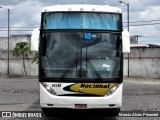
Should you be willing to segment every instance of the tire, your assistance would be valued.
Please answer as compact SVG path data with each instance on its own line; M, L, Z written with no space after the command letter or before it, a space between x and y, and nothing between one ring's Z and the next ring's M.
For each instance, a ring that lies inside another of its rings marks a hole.
M48 117L61 117L65 115L67 116L68 115L66 111L65 110L65 113L63 109L59 109L55 108L57 109L53 108L41 108L44 114Z
M49 117L54 117L54 116L55 112L54 114L53 109L49 108L41 108L44 114Z
M119 115L120 109L121 108L113 108L115 109L111 109L109 113L110 118L111 117L115 117Z

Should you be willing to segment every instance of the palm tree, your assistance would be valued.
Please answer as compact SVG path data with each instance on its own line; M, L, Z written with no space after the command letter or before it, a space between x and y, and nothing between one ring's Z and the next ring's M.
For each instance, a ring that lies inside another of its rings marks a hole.
M13 51L13 56L20 57L24 58L23 59L23 66L26 77L27 75L25 64L25 59L24 61L25 57L27 57L30 53L31 55L30 44L31 43L25 42L20 42L18 43L17 43Z
M32 63L36 62L34 63L38 64L39 62L39 52L37 51L34 55Z

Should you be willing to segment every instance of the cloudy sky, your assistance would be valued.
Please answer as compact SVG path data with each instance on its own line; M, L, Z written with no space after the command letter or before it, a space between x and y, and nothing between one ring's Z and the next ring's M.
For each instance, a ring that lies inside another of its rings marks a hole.
M127 19L127 13L126 15L127 10L127 6L125 5L120 6L119 0L0 0L0 6L2 6L6 8L9 8L11 12L10 19L11 33L12 35L16 34L30 34L33 29L37 27L39 27L40 21L40 15L42 8L49 5L60 4L75 4L79 3L88 4L98 4L102 5L105 2L112 6L121 7L123 12L124 29L125 28L127 28L127 23L126 25ZM130 17L130 35L133 36L138 36L139 42L139 43L143 44L147 43L156 44L160 44L160 0L122 0L126 3L129 3ZM0 36L4 36L7 35L7 31L3 31L8 29L4 28L7 27L7 10L5 10L1 8L0 11ZM19 31L16 30L21 30ZM27 30L25 31L22 30Z

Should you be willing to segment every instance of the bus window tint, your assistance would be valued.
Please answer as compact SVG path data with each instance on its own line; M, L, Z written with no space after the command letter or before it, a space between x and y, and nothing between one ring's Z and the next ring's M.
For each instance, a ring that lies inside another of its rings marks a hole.
M78 29L96 29L113 30L120 30L120 16L119 14L115 14L97 13L46 13L44 16L44 21L43 25L44 29Z
M93 32L89 32L85 33L81 32L56 32L52 33L47 33L45 34L46 46L44 51L46 52L44 57L43 55L42 58L42 63L45 77L60 78L63 74L65 79L66 78L96 78L99 76L102 78L119 78L120 76L120 63L121 51L120 53L121 46L120 42L116 42L120 40L119 39L118 34L109 33ZM118 45L116 44L119 43Z

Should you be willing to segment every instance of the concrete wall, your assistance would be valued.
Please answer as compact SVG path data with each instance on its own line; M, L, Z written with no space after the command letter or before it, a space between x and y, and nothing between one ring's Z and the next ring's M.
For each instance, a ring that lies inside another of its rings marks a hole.
M9 44L10 48L9 46L10 51L9 52L10 52L9 57L9 72L10 76L23 76L25 75L23 66L22 62L23 64L22 58L18 57L13 57L13 56L12 52L16 44L16 43L24 41L26 42L30 42L31 36L29 35L18 35L16 36L12 36L11 35ZM8 66L8 39L7 37L3 37L1 38L0 39L0 75L7 75ZM28 56L25 60L26 69L28 77L29 76L37 76L38 74L38 65L34 63L32 63L32 59L35 53L36 52L32 52L32 54Z
M21 42L30 42L31 36L29 35L15 35L10 37L9 45L9 49L12 50L13 50L16 44L16 43ZM8 38L6 37L0 37L0 50L8 50Z
M137 77L154 78L160 78L160 48L131 48L131 53L129 55L129 76ZM123 57L125 58L124 61L124 76L128 76L128 56L127 54Z
M160 78L160 48L131 48L131 52L129 55L129 76L138 77L143 77ZM13 76L22 76L24 75L24 71L22 61L23 63L22 58L14 57L13 58L12 51L17 43L23 41L30 42L31 36L29 35L19 35L17 36L11 36L10 39L10 54L9 67L10 75ZM7 53L8 47L8 39L5 37L1 38L0 39L0 75L7 75L8 63L8 51ZM25 59L26 68L28 76L37 76L38 74L38 66L36 63L32 63L32 59L35 53L36 52L32 52L32 53L29 57ZM125 54L124 57L124 67L123 72L124 70L124 76L128 76L128 54Z

